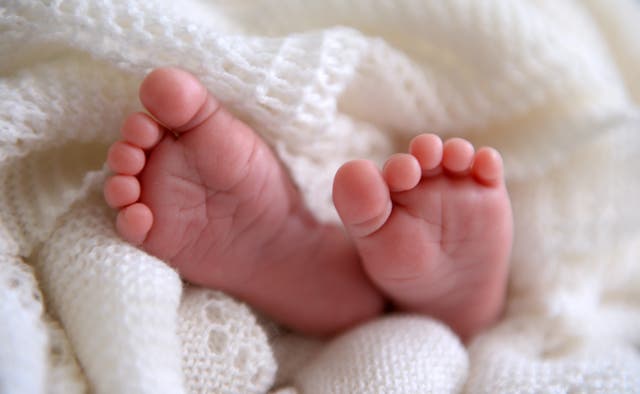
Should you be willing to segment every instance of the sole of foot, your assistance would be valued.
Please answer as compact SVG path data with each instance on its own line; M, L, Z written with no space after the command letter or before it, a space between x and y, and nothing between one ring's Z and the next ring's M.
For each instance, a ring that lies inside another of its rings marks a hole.
M264 141L246 125L230 114L193 75L175 68L161 68L150 73L140 85L140 100L149 113L134 113L123 122L121 140L114 143L108 153L107 164L114 173L104 184L104 196L109 205L118 210L116 228L122 238L170 264L188 281L227 292L264 312L283 324L302 332L321 335L336 332L380 313L384 300L363 271L354 247L341 228L318 223L306 209L298 192L285 170Z
M456 137L445 142L435 135L423 134L411 140L408 153L401 153L391 156L381 171L370 161L356 160L344 164L336 174L333 191L334 203L349 235L354 240L366 272L374 283L399 309L433 316L446 322L463 338L467 339L496 320L502 311L512 240L512 216L510 202L503 178L502 160L498 152L491 148L476 149L467 141Z

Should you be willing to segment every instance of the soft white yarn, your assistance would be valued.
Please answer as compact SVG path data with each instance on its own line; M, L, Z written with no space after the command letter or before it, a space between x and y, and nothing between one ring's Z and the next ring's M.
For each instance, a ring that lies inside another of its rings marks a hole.
M0 381L4 391L25 393L94 391L98 393L267 392L275 382L278 392L465 392L469 393L640 392L640 219L640 176L640 76L639 5L631 0L540 1L456 0L363 0L311 2L302 0L170 1L8 0L0 4ZM248 309L219 293L198 289L184 290L176 274L159 261L120 241L112 229L113 216L98 196L106 147L117 138L123 116L140 108L135 92L146 71L161 65L178 65L191 71L234 112L260 131L286 164L313 212L325 221L337 219L329 198L333 173L347 158L364 157L380 162L421 131L463 136L479 145L493 145L503 153L514 210L516 234L507 314L498 326L482 335L465 351L447 329L425 318L391 317L359 327L325 345L277 331L257 322ZM28 297L39 285L23 261L31 262L46 302ZM23 279L14 287L16 272Z
M64 332L55 321L46 316L43 309L41 292L38 288L31 268L17 257L1 256L0 261L0 316L11 320L0 323L0 393L38 393L45 392L53 394L80 394L86 392L86 383L77 364Z
M338 394L361 393L453 393L461 391L467 377L468 365L468 356L457 337L443 325L423 317L387 317L355 329L334 340L296 374L295 381L302 392L311 394L334 393Z
M48 341L42 317L43 306L35 296L39 296L33 275L29 271L26 265L14 258L2 256L0 269L0 315L5 319L11 319L11 324L4 323L0 325L0 365L2 369L0 383L0 392L43 392L45 386L47 369L46 354Z
M257 323L256 318L246 306L238 303L221 293L209 290L192 287L185 289L179 311L178 333L182 341L182 367L185 373L187 391L194 393L260 393L273 384L276 364L265 333Z

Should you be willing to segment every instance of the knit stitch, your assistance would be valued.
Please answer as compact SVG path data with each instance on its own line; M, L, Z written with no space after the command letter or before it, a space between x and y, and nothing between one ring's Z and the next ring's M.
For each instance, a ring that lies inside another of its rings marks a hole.
M539 1L463 0L326 0L148 1L136 0L6 0L0 6L0 392L192 393L297 393L460 393L640 393L640 181L640 29L640 5L632 0ZM233 112L263 136L284 163L312 212L321 220L337 221L330 194L333 174L346 159L367 158L380 163L422 131L468 138L477 146L493 145L503 154L516 231L506 312L501 322L464 348L447 327L426 317L393 315L369 322L327 342L289 334L220 292L183 286L177 273L159 260L120 240L113 228L114 215L99 196L107 147L116 139L125 115L139 109L137 89L148 70L174 64L191 72Z

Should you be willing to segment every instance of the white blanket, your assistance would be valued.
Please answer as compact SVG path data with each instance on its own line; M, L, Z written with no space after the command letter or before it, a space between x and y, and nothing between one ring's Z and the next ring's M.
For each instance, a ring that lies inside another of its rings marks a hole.
M146 1L142 0L4 0L0 5L0 393L259 393L273 390L282 393L640 393L640 386L640 72L640 4L631 0L450 0L329 0ZM493 145L503 153L514 210L516 232L507 312L501 322L464 347L447 327L426 317L393 315L379 319L325 342L288 333L227 296L212 290L184 287L176 273L160 261L121 241L113 230L113 214L101 200L105 153L126 114L139 108L136 88L149 69L167 65L178 65L196 74L234 113L252 125L283 159L313 212L322 220L337 220L330 198L332 175L342 162L357 156L381 161L423 130L468 138L477 145Z

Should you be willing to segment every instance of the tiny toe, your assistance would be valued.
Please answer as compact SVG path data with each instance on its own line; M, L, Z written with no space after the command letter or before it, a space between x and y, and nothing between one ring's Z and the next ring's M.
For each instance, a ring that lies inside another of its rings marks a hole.
M442 162L443 150L443 144L441 139L435 134L422 134L412 139L409 146L409 151L418 161L422 170L426 175L438 169Z
M119 140L111 146L107 155L107 164L113 172L126 175L136 175L143 169L145 162L145 153L139 148Z
M132 204L138 200L140 196L140 184L136 177L124 175L116 175L108 178L104 185L104 196L107 204L113 208L120 208Z
M363 237L373 233L383 225L391 212L392 205L387 185L381 173L373 163L365 160L354 160L343 165L335 175L333 189L333 200L340 217L348 231L354 236Z
M116 227L120 235L127 241L135 245L140 245L145 239L147 234L151 228L153 221L153 217L152 213L148 207L141 203L136 203L134 204L122 209L118 214L116 222Z
M390 191L395 192L406 191L415 187L419 182L421 178L422 172L420 165L416 157L410 154L400 153L391 156L384 165L382 173Z
M134 113L127 118L123 124L121 132L124 140L130 144L138 147L142 149L149 149L155 146L161 139L163 135L163 131L158 123L144 113Z
M160 122L174 131L188 129L190 125L199 123L213 112L218 107L204 86L192 74L177 68L158 68L150 73L141 84L139 95L141 101L147 110Z
M501 156L497 150L489 147L484 147L479 149L474 158L472 172L475 178L482 183L489 185L493 185L500 182L503 177L503 164Z
M443 150L442 165L444 169L451 173L459 175L464 175L470 170L474 155L474 147L469 141L459 138L453 138L446 141L443 145Z

